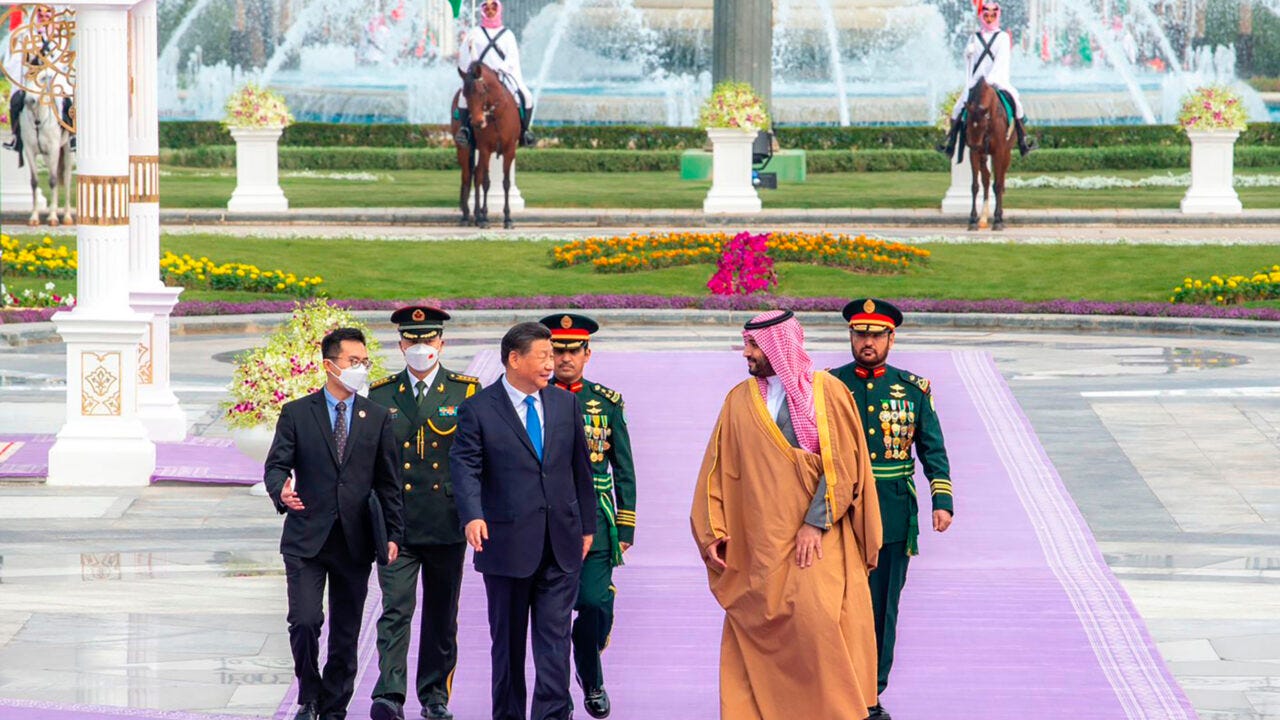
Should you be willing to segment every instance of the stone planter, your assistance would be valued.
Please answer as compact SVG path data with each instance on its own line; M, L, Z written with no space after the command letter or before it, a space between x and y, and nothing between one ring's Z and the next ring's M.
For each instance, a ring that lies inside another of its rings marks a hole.
M274 437L274 428L265 426L244 429L236 428L230 429L229 434L234 443L237 450L259 464L264 464ZM266 496L265 486L261 481L249 488L252 495Z
M16 152L0 148L0 212L20 212L28 215L32 210L32 196L28 168L18 166L19 156ZM47 201L41 189L37 189L36 195L37 209L43 212L46 208ZM0 142L9 143L13 134L6 128L0 132Z
M228 204L228 210L233 213L246 212L285 212L288 208L288 202L278 182L278 143L283 127L269 128L231 128L230 132L236 143L237 186Z
M1188 130L1187 135L1191 143L1191 184L1181 203L1182 212L1190 214L1238 214L1242 212L1242 205L1233 186L1234 144L1239 135L1239 131L1198 131Z
M965 161L957 164L953 155L950 169L951 181L950 185L942 200L941 208L942 214L953 215L968 215L973 207L972 180L971 162L967 148L965 148ZM957 146L956 154L961 151ZM987 165L990 167L990 158Z
M762 210L762 203L752 183L752 147L758 131L730 128L708 128L707 133L713 147L712 185L704 201L704 212L710 214L741 213L754 213Z
M490 158L490 176L489 207L501 213L504 201L502 184L504 179L503 158L495 153ZM516 161L513 160L511 169L510 207L512 212L523 211L527 205L516 183ZM474 200L474 193L470 194Z

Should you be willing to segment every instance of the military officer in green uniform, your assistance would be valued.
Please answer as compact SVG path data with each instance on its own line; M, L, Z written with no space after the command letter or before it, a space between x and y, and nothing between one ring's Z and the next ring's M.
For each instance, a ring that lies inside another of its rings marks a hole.
M949 465L940 423L934 407L929 380L887 364L887 356L893 345L895 329L902 324L903 314L889 302L863 297L847 304L842 313L849 326L854 361L831 372L848 386L861 413L879 497L883 531L883 543L877 566L869 577L877 639L879 692L884 692L893 661L899 603L910 557L918 553L918 501L914 478L916 457L921 461L928 482L933 511L932 522L934 531L943 532L951 525L953 502ZM879 704L869 710L870 720L888 720L889 715Z
M578 396L598 496L597 515L597 533L583 565L572 633L573 651L578 681L584 692L584 707L593 718L606 718L612 709L604 685L601 654L608 644L613 622L615 588L612 582L613 568L623 564L623 554L634 542L636 489L634 468L622 397L617 391L583 378L584 369L591 356L590 336L599 329L595 320L576 314L556 314L540 320L550 329L555 362L555 384Z
M466 545L461 531L449 474L449 453L457 423L457 407L480 388L478 379L449 371L438 362L444 344L443 327L450 314L436 308L417 306L401 308L393 313L390 321L398 326L406 369L371 384L369 399L388 408L402 465L405 530L404 545L396 562L378 569L384 609L376 627L380 669L371 710L372 720L402 720L407 691L407 656L420 576L422 615L419 634L415 689L425 719L452 719L448 706L457 655L457 614Z

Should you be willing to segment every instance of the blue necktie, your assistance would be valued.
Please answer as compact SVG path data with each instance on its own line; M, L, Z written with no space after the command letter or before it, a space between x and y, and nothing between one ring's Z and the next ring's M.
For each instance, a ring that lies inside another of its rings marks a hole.
M538 459L541 461L543 453L543 442L540 421L536 409L534 396L527 396L524 400L527 407L526 418L526 428Z

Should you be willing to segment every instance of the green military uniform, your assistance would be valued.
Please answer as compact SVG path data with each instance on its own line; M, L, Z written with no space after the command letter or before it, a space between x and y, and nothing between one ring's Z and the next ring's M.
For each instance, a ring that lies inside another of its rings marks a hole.
M608 644L613 622L616 589L612 582L613 568L623 564L622 543L633 544L636 521L636 478L630 441L624 414L624 401L617 391L585 378L569 385L557 381L557 386L575 393L580 405L598 499L595 537L583 565L572 633L574 658L579 682L588 695L604 687L601 654ZM573 349L585 345L591 333L598 328L595 322L581 315L552 315L541 321L552 330L552 344L559 349Z
M929 380L886 364L870 369L853 362L832 371L850 390L861 415L873 472L876 479L882 520L883 542L878 564L869 579L876 625L879 664L878 675L880 693L885 689L893 662L899 601L910 557L917 554L919 529L917 489L914 482L915 462L918 457L930 484L932 509L953 512L953 498L949 466L941 426L935 410ZM891 305L879 300L859 299L845 307L845 317L857 331L891 330L901 323L901 313Z
M376 626L380 674L372 697L387 698L403 704L407 685L407 654L420 574L422 579L422 612L415 683L417 697L423 706L448 704L457 656L457 612L466 548L452 491L449 468L449 453L457 423L457 407L479 389L478 379L453 372L437 364L422 381L407 368L370 385L369 399L388 408L400 456L405 527L404 545L396 562L378 569L384 610ZM398 312L393 318L407 321L400 324L402 338L417 340L417 326ZM431 323L430 308L405 308L425 310L426 322ZM449 717L442 713L427 717Z

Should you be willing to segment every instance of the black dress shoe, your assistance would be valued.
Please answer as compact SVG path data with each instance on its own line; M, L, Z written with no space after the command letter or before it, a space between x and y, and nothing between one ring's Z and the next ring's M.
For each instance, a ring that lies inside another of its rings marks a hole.
M890 714L879 704L868 709L868 720L891 720Z
M318 720L317 712L314 703L305 703L300 705L296 714L293 720Z
M584 706L589 715L594 718L604 718L608 717L611 711L611 704L607 693L602 686L601 688L595 690L585 691Z
M421 712L422 717L428 720L451 720L455 717L449 710L445 702L428 702Z
M404 720L403 705L393 699L382 697L374 699L370 711L370 716L372 720Z

